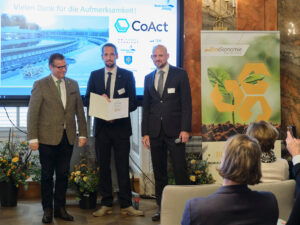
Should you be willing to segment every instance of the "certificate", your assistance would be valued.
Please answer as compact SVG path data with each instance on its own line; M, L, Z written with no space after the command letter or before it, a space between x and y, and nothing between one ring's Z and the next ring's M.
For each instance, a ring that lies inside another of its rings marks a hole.
M111 99L110 98L111 102L108 102L105 97L102 96L91 92L90 96L89 111L89 116L93 116L107 121L128 117L129 102L128 98Z

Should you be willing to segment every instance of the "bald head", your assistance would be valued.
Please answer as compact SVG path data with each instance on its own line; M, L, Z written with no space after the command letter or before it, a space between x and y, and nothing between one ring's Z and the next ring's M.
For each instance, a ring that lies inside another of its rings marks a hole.
M154 46L151 57L153 61L153 62L157 68L158 69L162 69L168 62L169 55L165 46L161 45L158 45Z

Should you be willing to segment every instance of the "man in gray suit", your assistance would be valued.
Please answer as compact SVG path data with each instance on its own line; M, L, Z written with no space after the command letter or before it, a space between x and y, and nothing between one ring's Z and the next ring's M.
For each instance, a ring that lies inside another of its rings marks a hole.
M169 55L165 46L158 45L153 48L152 59L157 69L145 77L143 108L142 131L143 143L146 148L151 149L151 154L155 180L155 189L159 210L152 218L153 221L158 221L160 218L160 209L161 199L163 188L168 184L167 167L167 160L168 152L170 153L176 184L183 185L189 183L186 170L185 151L185 144L189 139L189 133L191 130L192 107L190 86L188 76L185 70L168 64Z
M53 215L53 199L54 201L54 217L58 217L68 221L73 221L73 217L65 211L66 195L69 173L70 161L76 137L76 116L79 133L78 147L84 146L86 142L87 132L86 122L84 113L82 100L80 94L78 85L76 81L65 77L67 70L67 65L64 56L58 53L50 55L49 62L49 67L51 71L50 75L42 79L35 82L29 104L27 119L28 139L32 150L39 149L39 153L42 170L41 179L41 184L42 204L44 212L42 223L51 223ZM54 170L56 174L55 191L53 197L53 178Z

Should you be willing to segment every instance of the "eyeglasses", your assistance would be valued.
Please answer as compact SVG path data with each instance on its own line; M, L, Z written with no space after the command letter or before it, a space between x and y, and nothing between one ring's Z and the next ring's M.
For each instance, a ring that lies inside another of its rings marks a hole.
M63 69L67 69L68 67L68 65L67 64L63 66L56 66L52 64L52 66L60 70Z

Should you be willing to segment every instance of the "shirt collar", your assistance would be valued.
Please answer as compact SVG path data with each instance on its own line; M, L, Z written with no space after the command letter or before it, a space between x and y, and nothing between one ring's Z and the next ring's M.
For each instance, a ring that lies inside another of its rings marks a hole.
M157 69L157 74L159 71L163 71L165 75L168 74L169 68L169 64L168 63L161 69Z
M108 74L106 73L111 72L113 77L114 76L115 76L117 72L117 66L116 66L110 71L108 71L105 67L105 74Z
M56 78L52 73L51 76L55 83L56 83L57 79L58 80L57 76ZM62 81L63 82L64 82L64 78L60 80Z

